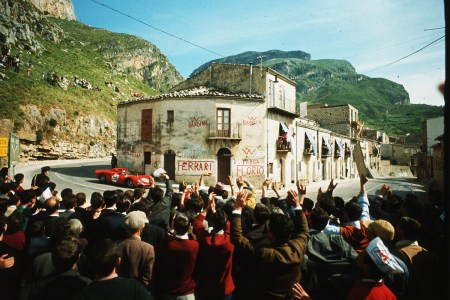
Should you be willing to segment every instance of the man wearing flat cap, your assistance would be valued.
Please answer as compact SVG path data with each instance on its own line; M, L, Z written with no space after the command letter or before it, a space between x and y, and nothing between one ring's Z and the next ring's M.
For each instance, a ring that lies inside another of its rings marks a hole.
M118 271L119 276L130 278L134 278L144 284L148 290L150 288L150 281L152 277L153 266L155 257L154 247L152 245L142 241L140 235L145 226L146 222L148 222L146 214L141 211L133 211L128 214L125 219L125 227L128 232L128 238L118 243L119 253L120 251L121 262Z

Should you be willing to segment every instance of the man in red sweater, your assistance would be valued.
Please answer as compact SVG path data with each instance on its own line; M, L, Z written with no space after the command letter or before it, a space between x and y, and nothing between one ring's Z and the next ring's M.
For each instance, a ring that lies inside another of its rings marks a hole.
M350 289L346 299L349 300L396 300L397 298L394 294L383 282L384 274L390 273L393 274L399 274L404 272L400 266L379 237L377 237L371 241L366 249L359 254L357 258L357 265L361 270L363 272L362 279L356 280Z
M168 235L156 253L156 259L155 263L156 273L157 299L168 300L182 299L185 300L195 299L194 292L196 286L195 273L199 245L197 241L189 239L188 234L190 223L188 216L183 213L178 213L173 220L174 235Z
M232 277L232 258L234 250L234 246L230 240L230 225L227 219L226 213L222 210L215 211L215 200L216 194L210 193L208 198L209 202L207 208L204 208L200 214L193 221L194 232L200 245L199 260L199 281L197 289L198 299L219 299L223 300L228 299L232 299L232 293L235 288ZM207 214L208 210L213 214L211 217L210 222L212 229L210 233L204 228L203 222Z

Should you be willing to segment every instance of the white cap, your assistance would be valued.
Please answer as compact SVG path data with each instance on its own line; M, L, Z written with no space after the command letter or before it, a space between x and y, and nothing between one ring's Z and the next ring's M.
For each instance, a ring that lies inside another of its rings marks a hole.
M366 249L368 254L375 263L380 271L384 273L396 274L400 274L404 273L403 268L398 264L393 255L392 255L379 237L377 237L371 241Z

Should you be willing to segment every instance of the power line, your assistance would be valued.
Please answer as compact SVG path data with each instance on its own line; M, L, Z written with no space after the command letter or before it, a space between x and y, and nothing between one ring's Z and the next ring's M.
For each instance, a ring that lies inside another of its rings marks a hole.
M428 31L435 30L444 29L447 27L440 27L436 28L424 29L424 31Z
M169 36L180 40L191 45L211 53L221 57L225 57L225 56L221 54L194 43L163 30L145 22L132 16L122 12L118 10L103 3L99 2L95 0L90 0L93 2L97 4L98 5L103 6L113 11L118 13L131 19L147 26L153 29L165 34Z
M421 48L403 57L385 65L379 67L366 72L364 73L369 73L382 68L392 65L413 55L436 43L446 37L445 36L445 35L433 41Z

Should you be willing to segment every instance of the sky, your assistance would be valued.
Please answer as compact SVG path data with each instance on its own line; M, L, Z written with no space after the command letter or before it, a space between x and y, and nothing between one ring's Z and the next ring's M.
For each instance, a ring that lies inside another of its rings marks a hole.
M132 34L144 38L156 46L186 79L194 69L211 60L250 51L264 51L276 49L285 51L300 50L311 54L311 59L340 59L349 61L359 73L374 78L385 78L403 85L409 94L411 103L421 103L433 105L444 105L444 98L437 88L445 79L445 33L444 0L296 0L270 1L264 0L72 0L77 18L82 23L116 32ZM139 21L134 20L97 3L107 5Z

